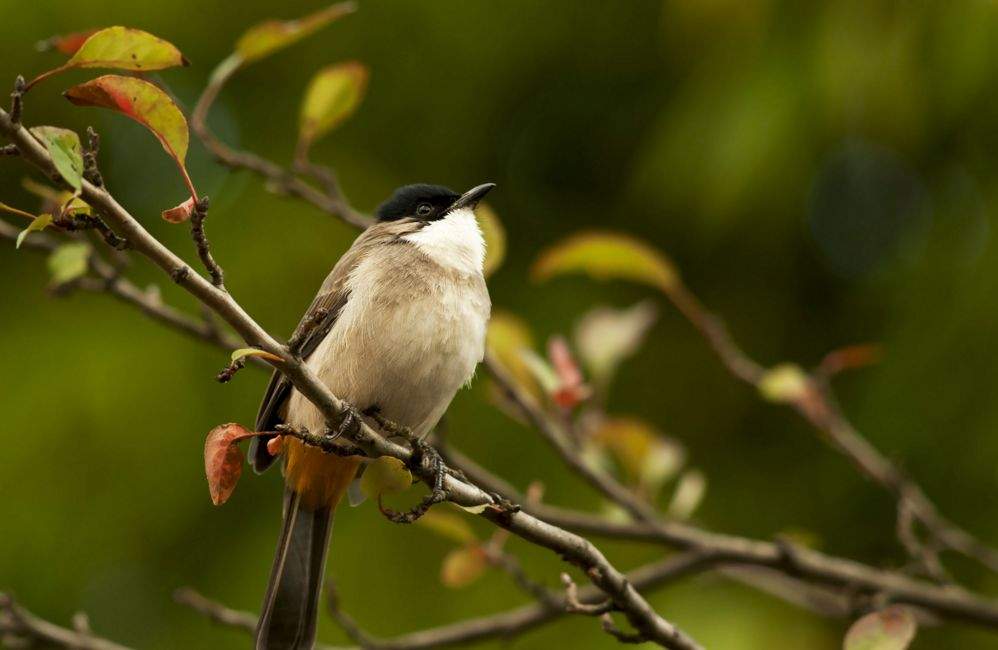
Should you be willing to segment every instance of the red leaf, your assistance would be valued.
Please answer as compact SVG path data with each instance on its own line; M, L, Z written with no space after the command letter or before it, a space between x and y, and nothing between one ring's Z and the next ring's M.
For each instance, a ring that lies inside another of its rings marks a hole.
M54 49L67 56L71 56L77 52L86 40L98 30L93 29L62 35L56 35L38 44L40 49L45 50L50 49Z
M231 495L241 475L243 454L236 444L241 440L258 435L235 423L227 423L216 427L210 431L206 439L204 451L205 469L212 501L214 505L223 505Z
M266 447L269 454L274 457L278 456L283 450L283 436L275 436L268 441Z
M583 376L578 364L572 355L567 343L563 337L554 337L549 341L548 354L559 380L559 385L552 394L552 399L560 406L567 409L572 408L587 398L591 392L590 388L583 383Z
M162 212L162 218L168 222L177 224L185 222L192 216L195 205L193 198L190 198L175 207Z

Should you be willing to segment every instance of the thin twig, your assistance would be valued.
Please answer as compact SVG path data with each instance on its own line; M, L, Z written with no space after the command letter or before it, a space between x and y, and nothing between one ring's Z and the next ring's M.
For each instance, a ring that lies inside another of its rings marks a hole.
M224 274L222 269L213 257L210 244L205 233L204 222L207 216L209 204L208 196L204 196L196 203L191 216L191 231L196 247L198 255L209 274L213 285L224 291Z
M90 630L86 617L79 614L74 617L74 629L65 628L40 618L22 607L8 594L0 592L0 642L6 647L20 647L15 645L20 639L32 645L37 642L66 648L72 650L129 650L127 647L106 639L94 635Z

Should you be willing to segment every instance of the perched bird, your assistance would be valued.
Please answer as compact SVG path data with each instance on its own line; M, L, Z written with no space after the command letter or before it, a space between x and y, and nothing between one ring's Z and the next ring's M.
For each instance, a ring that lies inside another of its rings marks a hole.
M337 395L362 413L376 410L384 418L408 427L422 438L437 424L459 387L469 382L483 356L490 301L483 275L485 244L474 214L475 206L495 185L482 184L460 195L442 186L420 184L401 187L377 209L377 222L359 236L330 272L291 338L308 367ZM256 634L257 650L311 649L315 640L317 607L334 510L359 468L360 458L326 453L289 438L284 445L285 496L282 528ZM321 433L326 428L325 416L275 371L265 394L256 420L256 431L272 431L281 423ZM256 438L250 449L250 463L260 472L274 462L264 438Z

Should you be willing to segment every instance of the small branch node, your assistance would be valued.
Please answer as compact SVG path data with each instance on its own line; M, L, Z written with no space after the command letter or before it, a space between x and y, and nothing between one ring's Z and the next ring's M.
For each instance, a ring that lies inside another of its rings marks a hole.
M11 107L9 116L12 124L16 126L20 125L23 109L23 96L26 90L26 84L23 76L18 75L15 80L14 87L11 96Z
M219 383L226 383L230 381L236 373L245 367L245 358L239 358L231 363L217 374L216 379Z
M215 260L211 252L210 244L205 233L204 225L209 205L209 198L205 195L196 204L191 219L191 230L193 239L195 243L198 255L209 273L213 286L225 291L223 270Z

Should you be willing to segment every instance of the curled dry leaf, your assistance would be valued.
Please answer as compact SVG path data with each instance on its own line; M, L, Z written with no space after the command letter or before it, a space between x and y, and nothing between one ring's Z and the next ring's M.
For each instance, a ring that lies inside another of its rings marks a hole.
M179 224L189 220L193 213L195 208L195 203L192 197L188 199L173 208L163 211L161 216L165 220L171 223Z
M608 232L584 232L570 237L542 252L532 267L531 274L535 280L540 281L562 274L582 272L598 279L623 279L644 283L669 292L678 282L678 273L665 255L648 244L632 236Z
M911 611L906 607L895 605L866 615L856 621L850 628L845 637L843 646L844 650L906 650L914 638L917 631L917 622Z
M343 2L328 7L303 18L288 21L270 20L251 27L238 40L235 47L235 53L244 64L261 59L310 35L335 20L355 10L356 6L353 2Z
M488 559L485 551L479 544L470 544L463 547L450 551L445 557L442 563L440 577L442 584L451 588L461 588L469 585L478 579L484 572L488 565Z
M241 348L233 351L231 355L230 360L234 362L242 358L249 356L253 356L260 357L266 360L274 362L279 362L283 361L280 356L255 348Z
M206 437L204 451L205 470L213 505L222 505L228 500L235 488L242 471L243 455L237 445L239 441L257 435L236 423L227 423L213 428Z

